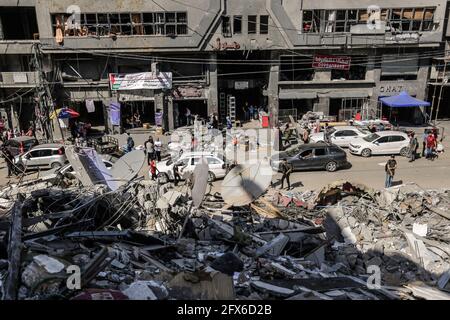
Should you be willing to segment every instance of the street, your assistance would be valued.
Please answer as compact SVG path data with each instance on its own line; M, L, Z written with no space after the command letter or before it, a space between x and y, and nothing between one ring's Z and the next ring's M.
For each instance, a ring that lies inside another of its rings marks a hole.
M294 172L291 176L291 185L298 191L319 189L332 182L339 180L348 180L352 182L359 183L375 189L379 189L384 188L385 178L384 166L388 159L388 156L374 156L370 158L364 158L360 156L351 155L347 149L348 157L348 161L352 164L351 168L339 170L333 173L322 171ZM409 159L397 156L398 166L394 180L394 185L405 183L415 183L426 189L439 189L447 187L446 183L450 180L450 158L448 152L443 152L436 161L431 161L421 158L410 164ZM7 185L10 181L16 182L16 179L7 179L7 169L3 158L0 163L0 186ZM143 145L148 136L142 134L133 136L137 145ZM420 145L422 136L423 128L414 128ZM450 130L450 122L443 122L438 125L444 128L444 134ZM214 183L213 192L219 192L222 181L220 180ZM443 143L445 150L449 150L450 146L450 140L444 138ZM36 178L39 173L30 173L23 179L27 180ZM281 177L281 174L276 174L273 181L276 186ZM126 137L125 135L120 135L120 144L124 144ZM140 175L146 175L147 171L147 167L145 165ZM168 141L168 137L163 137L162 141L166 144ZM421 152L421 145L418 151Z

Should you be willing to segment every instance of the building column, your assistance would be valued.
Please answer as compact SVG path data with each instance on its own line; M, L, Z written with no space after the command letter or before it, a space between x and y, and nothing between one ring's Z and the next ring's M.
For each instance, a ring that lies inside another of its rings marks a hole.
M271 51L271 62L267 94L268 96L268 110L270 114L271 123L270 124L272 128L278 125L279 103L279 73L280 69L279 60L279 51Z
M319 97L317 101L314 105L314 109L313 107L314 112L323 112L324 115L327 116L329 115L329 98L327 97Z
M217 58L217 54L210 54L210 60L214 62L209 64L208 74L209 76L208 101L207 111L209 116L214 113L218 115L219 111L218 106L218 79L217 64L216 62Z
M165 132L169 131L171 127L169 123L172 123L172 128L174 123L173 116L173 102L171 105L171 109L170 107L171 113L169 110L169 104L168 102L169 98L167 94L161 90L159 92L155 93L155 113L159 111L158 110L163 112L163 124L162 126Z
M174 116L174 107L173 98L174 97L171 96L167 97L168 101L167 100L168 118L168 129L169 131L173 131L175 129Z
M18 117L18 115L17 108L13 103L10 108L11 122L13 128L18 128L22 130L28 130L28 128L21 128L20 125Z

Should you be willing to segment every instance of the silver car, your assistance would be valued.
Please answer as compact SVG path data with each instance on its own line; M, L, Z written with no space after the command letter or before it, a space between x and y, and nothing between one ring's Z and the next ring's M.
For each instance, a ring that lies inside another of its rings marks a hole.
M16 157L14 161L16 166L17 171L22 172L30 170L39 170L44 169L57 168L61 167L67 163L68 161L65 154L65 149L64 145L60 144L43 144L33 148L29 151L23 154Z

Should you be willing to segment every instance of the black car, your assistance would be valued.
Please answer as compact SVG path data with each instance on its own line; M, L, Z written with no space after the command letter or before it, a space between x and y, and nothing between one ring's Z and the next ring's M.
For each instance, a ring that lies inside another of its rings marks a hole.
M271 167L278 172L280 163L285 158L293 166L294 171L309 170L326 170L330 172L333 172L348 165L347 156L345 151L339 147L332 144L319 143L315 144L307 144L292 148L286 151L272 157L271 162Z

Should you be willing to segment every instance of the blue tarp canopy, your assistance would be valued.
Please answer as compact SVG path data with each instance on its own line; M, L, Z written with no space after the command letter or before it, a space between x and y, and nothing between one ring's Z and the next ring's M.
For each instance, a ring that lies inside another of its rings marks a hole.
M420 100L410 96L407 92L403 91L399 95L390 97L385 97L380 99L381 102L386 105L393 108L410 107L419 107L426 106L426 107L430 106L430 103L425 101Z

